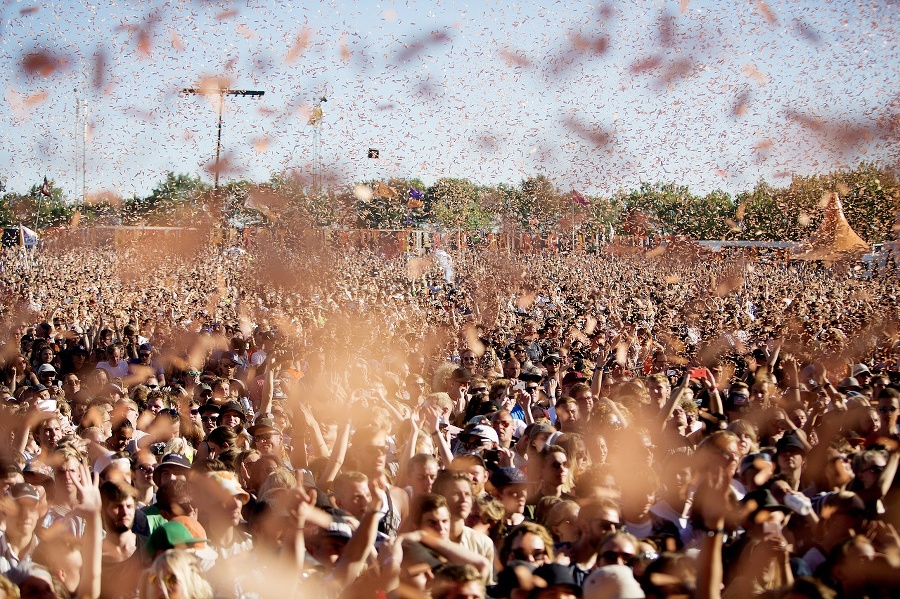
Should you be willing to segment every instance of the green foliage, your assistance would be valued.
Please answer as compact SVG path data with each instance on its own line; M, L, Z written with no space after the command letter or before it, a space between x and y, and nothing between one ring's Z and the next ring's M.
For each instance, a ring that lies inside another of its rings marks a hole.
M482 192L476 185L467 179L441 178L425 191L425 211L433 217L435 224L447 230L460 230L472 232L490 227L493 220L493 214L486 209L486 205L482 200Z
M41 193L43 182L32 185L28 192L24 194L13 192L4 194L0 203L0 221L5 226L16 225L20 223L31 228L42 228L60 226L67 224L71 218L74 210L67 202L63 190L55 185L53 181L48 181L51 194L49 198Z
M820 224L823 216L823 199L828 193L837 191L841 198L845 215L850 225L862 238L870 243L884 242L893 238L892 228L900 197L900 184L894 171L868 163L861 163L856 169L806 177L795 175L787 188L775 188L763 181L757 184L751 192L742 193L736 198L738 223L743 226L740 239L788 240L802 240L808 238Z
M566 217L571 214L571 200L567 193L565 197L544 174L522 180L519 193L514 197L518 202L515 207L515 211L522 226L529 230L548 231L557 227L560 219Z
M202 181L199 176L193 176L186 174L178 174L168 171L164 180L158 183L146 198L134 198L129 202L126 211L129 215L129 220L155 226L190 226L196 223L197 219L208 211L209 207L201 203L205 192L211 190L210 186Z
M480 186L464 178L441 178L428 187L419 178L396 178L385 181L368 181L360 184L376 193L369 199L365 193L354 193L354 185L314 190L309 181L292 172L276 173L260 185L244 179L223 184L217 195L197 176L168 172L147 197L122 199L110 193L80 207L82 224L193 226L201 216L250 223L290 222L292 226L334 226L399 229L432 225L447 230L474 232L489 230L547 232L572 223L573 211L576 225L586 234L607 233L610 225L623 232L633 229L649 235L682 235L698 239L805 240L817 229L823 217L822 199L827 193L838 191L850 226L870 244L895 238L892 228L900 203L900 182L894 170L863 162L854 169L813 176L794 176L788 186L779 188L763 181L733 198L718 189L703 196L694 194L684 185L642 182L637 189L621 191L608 198L591 196L589 206L574 205L570 193L560 191L543 173L523 180L517 185ZM27 193L7 192L0 199L0 224L6 226L21 223L33 227L63 226L70 222L75 208L51 181L51 198L41 195L41 183L33 184ZM423 207L409 207L409 189L423 191Z

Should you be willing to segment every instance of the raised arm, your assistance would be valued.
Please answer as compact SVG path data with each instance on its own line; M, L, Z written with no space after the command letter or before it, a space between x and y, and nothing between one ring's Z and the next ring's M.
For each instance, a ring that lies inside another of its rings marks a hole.
M358 578L365 568L367 557L374 546L378 530L378 525L381 515L382 502L380 493L374 493L359 525L344 550L336 564L334 578L342 589Z
M326 465L317 482L317 487L323 491L330 490L333 482L339 473L345 459L349 443L351 424L349 418L343 425L340 431L333 450Z
M101 499L99 491L99 474L92 475L88 467L82 463L80 467L80 477L74 482L80 497L80 504L76 512L85 519L85 530L83 535L81 578L74 597L81 599L96 599L100 596L101 578L101 564L102 548Z
M672 416L678 401L686 390L688 386L690 378L690 372L687 368L681 382L672 392L668 401L661 410L659 424L660 430L664 430L667 422Z

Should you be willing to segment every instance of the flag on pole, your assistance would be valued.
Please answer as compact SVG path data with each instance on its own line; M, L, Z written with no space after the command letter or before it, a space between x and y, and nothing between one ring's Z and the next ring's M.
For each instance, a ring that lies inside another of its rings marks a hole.
M590 202L584 195L577 191L573 189L571 193L572 202L577 205L584 207L590 206Z
M47 178L45 175L43 182L40 192L43 195L49 198L51 197L51 189Z
M392 199L397 199L397 193L394 189L383 183L379 182L375 182L374 188L375 194L385 198Z
M410 188L408 194L409 192L409 197L413 199L420 200L424 198L424 193L419 190L414 188Z

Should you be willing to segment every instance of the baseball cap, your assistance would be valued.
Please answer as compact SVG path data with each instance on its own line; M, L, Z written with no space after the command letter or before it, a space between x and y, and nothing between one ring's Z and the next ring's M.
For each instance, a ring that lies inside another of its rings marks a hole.
M784 435L776 442L776 450L780 453L788 449L796 449L805 454L807 453L807 449L801 439L794 434L789 433Z
M40 495L36 487L29 483L24 482L22 483L18 483L9 488L9 494L13 499L17 501L24 499L36 501L40 501Z
M56 373L56 369L50 364L41 364L37 370L37 374L50 373Z
M220 357L220 361L225 361L233 363L231 364L239 365L241 362L236 352L223 352Z
M491 427L483 424L479 424L467 429L460 433L460 438L464 440L473 437L478 437L490 440L491 442L499 444L499 438L496 431Z
M191 466L189 460L183 455L176 453L169 453L164 456L153 473L153 479L157 486L160 486L160 478L163 471L167 469L178 469L186 471L190 470Z
M575 370L567 372L562 381L562 385L568 385L583 381L587 378L582 372Z
M851 390L856 391L861 391L861 387L858 380L853 377L846 377L839 382L836 387L839 391L843 392Z
M491 473L489 481L493 486L499 490L514 485L530 484L524 472L518 468L510 467L505 468L499 468Z
M149 553L153 556L170 549L184 548L193 550L196 555L203 559L215 560L217 556L216 552L209 546L206 531L196 519L186 516L178 516L156 528L150 536L147 543Z
M742 458L739 468L739 473L742 475L752 467L758 470L762 470L766 468L774 469L774 464L770 453L760 452L758 453L752 453L747 455Z
M209 478L232 496L239 497L242 503L247 503L251 496L242 488L234 472L226 471L221 472L210 472Z
M237 413L240 417L242 422L246 421L246 417L242 406L238 403L234 401L228 401L221 405L219 409L220 418L225 415L225 413L230 411Z
M543 433L550 435L557 431L552 425L542 422L537 423L533 423L527 426L523 434L531 438Z
M852 367L851 377L856 378L861 374L872 375L870 370L865 364L859 363Z
M329 524L328 528L322 531L321 536L323 536L337 539L348 540L352 538L353 532L349 524L345 521L335 519Z
M618 564L599 567L584 582L584 599L644 599L646 595L634 577L632 570L627 566Z
M546 584L543 588L556 587L563 587L577 597L582 597L582 588L576 582L571 568L560 564L553 563L549 564L544 564L535 569L533 573L534 577L542 579Z
M256 420L253 426L249 427L248 432L251 436L256 436L263 434L274 432L280 434L282 431L277 427L273 418L260 416Z
M138 351L141 352L152 352L153 348L151 344L149 343L144 343L139 346Z

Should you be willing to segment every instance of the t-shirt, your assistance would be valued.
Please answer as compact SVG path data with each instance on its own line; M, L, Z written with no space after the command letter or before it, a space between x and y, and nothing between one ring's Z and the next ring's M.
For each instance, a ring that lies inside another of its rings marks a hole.
M469 527L464 527L459 543L463 547L487 559L490 565L488 576L487 585L496 584L494 566L495 547L490 538L482 533Z
M109 374L110 378L125 378L129 373L129 366L127 362L120 359L116 366L112 366L108 361L102 361L97 363L97 369L101 369L106 371Z

